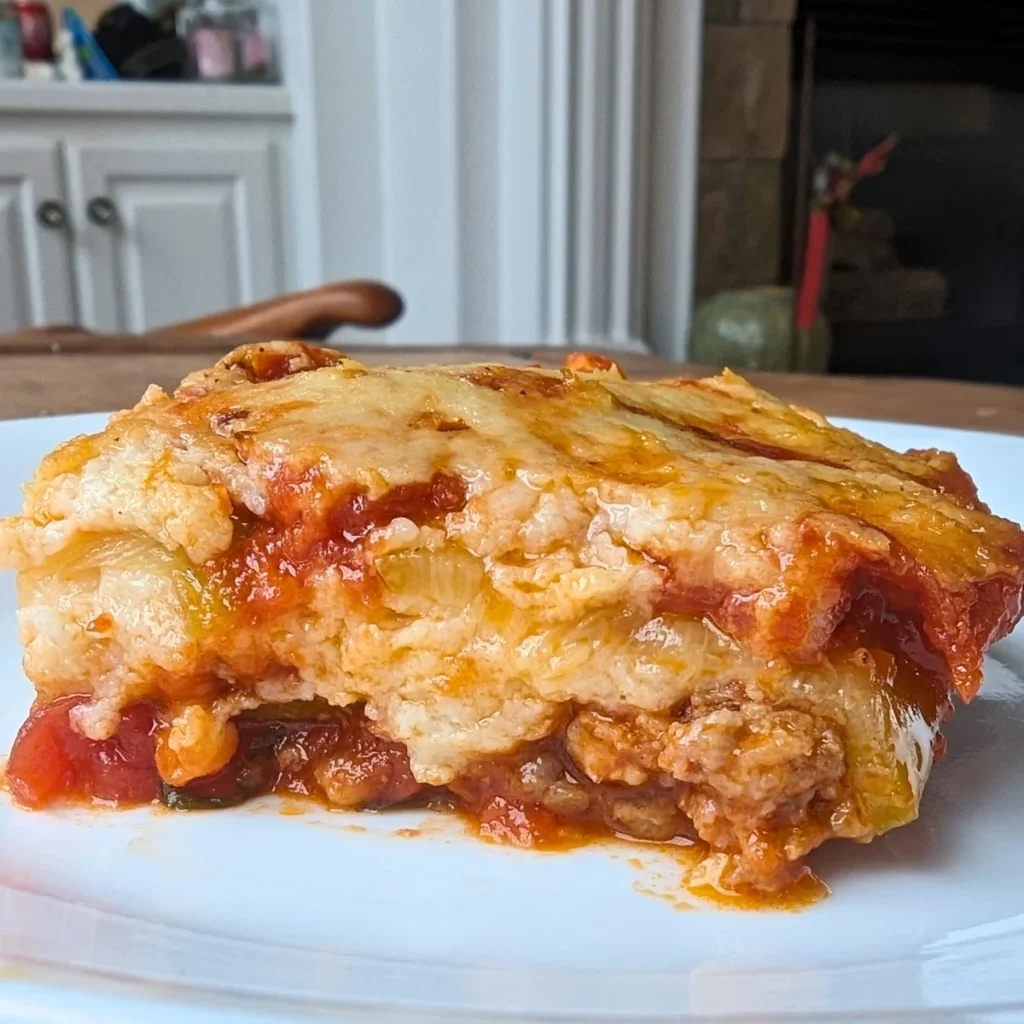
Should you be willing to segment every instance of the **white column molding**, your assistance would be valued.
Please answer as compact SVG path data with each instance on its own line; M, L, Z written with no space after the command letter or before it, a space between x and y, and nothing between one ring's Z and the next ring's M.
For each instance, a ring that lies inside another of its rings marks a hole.
M620 0L614 7L613 44L615 48L612 64L614 78L612 100L612 142L610 158L611 179L615 184L610 197L610 233L608 285L607 334L613 341L620 342L634 336L639 319L632 279L633 262L642 256L633 247L635 223L646 218L646 193L641 186L638 166L643 154L637 143L637 126L647 123L645 97L640 95L640 70L646 63L640 47L643 37L642 15L648 5L641 0Z
M544 77L546 101L544 113L545 167L545 243L540 269L545 284L544 329L542 339L550 344L564 344L571 331L570 308L570 234L572 219L570 186L572 169L572 148L569 127L573 114L573 5L571 0L554 0L545 4Z
M644 337L654 349L667 356L683 359L687 352L694 293L697 185L697 160L699 141L703 23L703 0L655 0L652 57L650 170L647 287Z
M376 15L383 221L384 275L406 295L409 313L390 332L395 341L458 339L461 333L459 293L462 284L459 221L464 212L459 200L462 188L458 147L461 140L458 97L458 69L462 62L462 44L455 21L464 4L451 0L386 0L374 4Z
M544 228L545 142L544 119L545 91L544 0L497 0L499 14L498 35L498 82L497 115L499 142L498 165L498 339L503 342L535 342L546 334L543 253L546 237Z
M291 162L290 173L292 200L290 214L294 224L294 258L291 262L294 280L290 284L298 289L313 287L323 281L323 257L320 212L321 185L319 175L316 90L313 67L313 20L310 0L291 0L285 17L281 19L281 43L283 70L287 81L294 115L290 152Z
M646 335L665 353L681 354L691 304L697 101L701 24L700 0L302 0L311 21L317 162L322 213L319 233L326 278L377 274L397 286L407 299L407 316L387 334L393 341L531 343L628 346Z

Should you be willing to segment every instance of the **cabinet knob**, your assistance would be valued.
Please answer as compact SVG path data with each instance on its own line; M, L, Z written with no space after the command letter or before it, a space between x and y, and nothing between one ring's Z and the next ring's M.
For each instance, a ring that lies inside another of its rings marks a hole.
M107 197L95 197L87 203L87 214L89 221L95 225L106 228L115 225L118 219L117 209L113 202Z
M68 224L67 210L63 204L55 200L44 200L37 208L37 220L40 225L51 230L60 230L66 228Z

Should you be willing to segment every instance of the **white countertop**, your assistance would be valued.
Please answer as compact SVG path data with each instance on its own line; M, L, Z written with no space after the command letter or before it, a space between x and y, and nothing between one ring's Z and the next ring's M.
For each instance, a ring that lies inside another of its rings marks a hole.
M211 85L189 82L91 82L75 83L4 80L0 83L0 114L24 112L38 113L108 115L141 114L225 117L289 118L293 114L290 97L286 87L273 85Z

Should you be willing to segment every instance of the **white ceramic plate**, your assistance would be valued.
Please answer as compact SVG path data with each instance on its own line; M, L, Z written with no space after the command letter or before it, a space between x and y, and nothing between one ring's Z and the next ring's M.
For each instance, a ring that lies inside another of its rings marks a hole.
M545 854L497 848L466 836L457 824L418 812L375 816L309 812L286 817L273 799L231 811L186 815L156 812L34 814L17 809L0 793L0 1021L169 1022L460 1020L506 1018L604 1020L845 1020L1024 1021L1024 634L1020 631L991 652L982 696L956 716L948 730L949 754L933 774L919 821L866 847L834 844L813 857L814 866L833 888L833 897L798 914L681 910L670 900L679 869L653 852L636 867L637 846ZM866 422L849 425L897 449L935 446L956 451L996 513L1024 520L1024 438ZM19 489L46 450L75 433L101 429L102 416L0 423L0 514L18 509ZM16 639L13 580L0 581L0 750L7 750L31 700Z

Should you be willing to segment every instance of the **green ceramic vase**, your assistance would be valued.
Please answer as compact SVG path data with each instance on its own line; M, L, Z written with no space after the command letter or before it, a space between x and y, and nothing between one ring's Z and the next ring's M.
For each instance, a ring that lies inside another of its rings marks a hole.
M820 312L804 351L793 354L793 290L788 287L771 286L720 292L702 303L695 314L688 356L690 362L739 370L745 369L775 371L797 370L805 372L826 372L828 364L831 342L830 326Z

